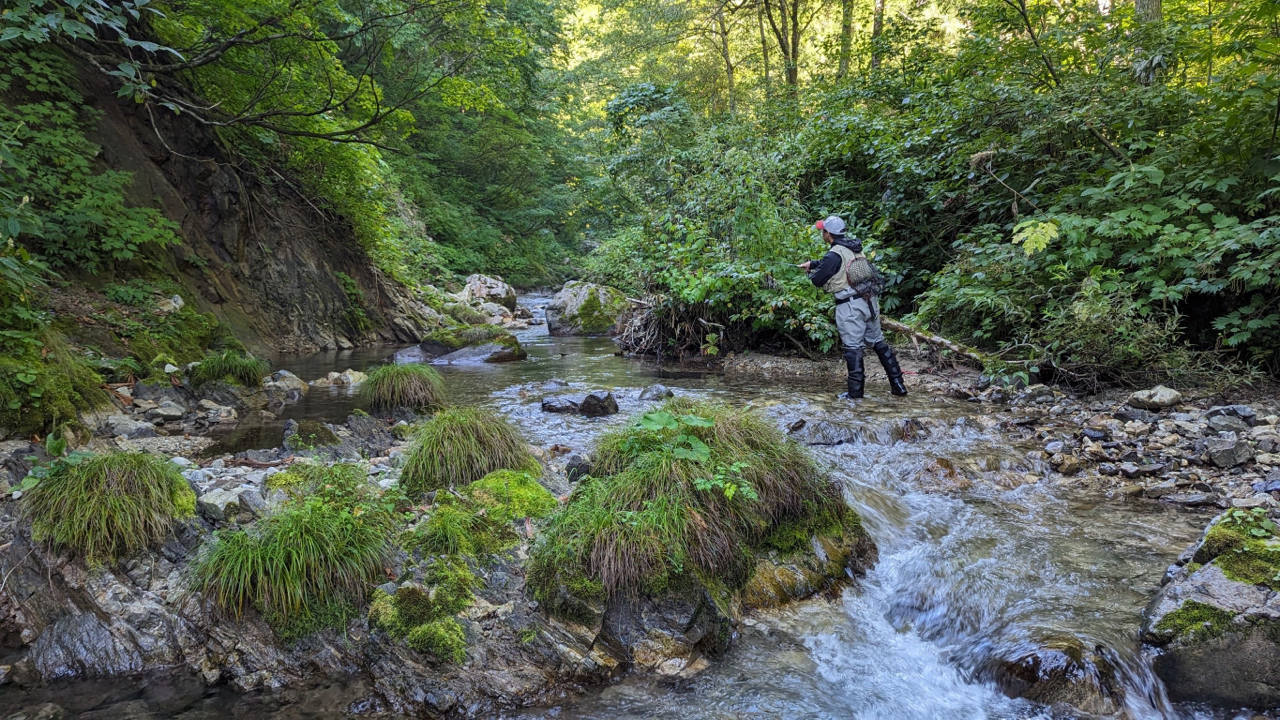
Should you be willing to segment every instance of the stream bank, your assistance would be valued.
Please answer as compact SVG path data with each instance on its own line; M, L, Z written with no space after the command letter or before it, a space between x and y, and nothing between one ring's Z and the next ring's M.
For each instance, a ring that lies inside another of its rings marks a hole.
M620 666L590 647L590 635L547 621L522 592L519 557L484 574L485 586L470 622L478 639L463 666L449 670L373 641L363 619L284 648L261 621L219 624L217 630L179 625L162 633L179 648L169 666L193 665L185 652L221 654L202 677L162 676L104 693L101 685L28 685L17 671L0 694L4 707L54 702L86 717L132 716L161 718L330 716L404 711L387 697L416 697L418 712L481 716L532 703L549 709L521 711L525 717L700 717L789 715L827 717L1072 717L1075 710L1051 708L1056 701L1105 715L1231 717L1230 713L1171 702L1135 632L1162 575L1220 506L1271 492L1254 490L1252 476L1267 477L1257 459L1221 469L1190 451L1210 435L1209 398L1194 398L1145 422L1122 397L1079 400L1045 389L979 389L975 377L910 376L911 396L901 401L877 392L856 406L834 401L831 387L738 375L673 374L615 356L607 340L544 337L536 326L519 333L531 357L522 363L441 368L454 398L495 408L522 430L547 468L543 482L557 494L570 492L574 456L587 456L597 435L659 401L641 396L658 379L676 394L752 405L831 468L880 549L880 560L857 587L786 609L749 613L737 623L735 645L720 659L659 682L640 672L613 681ZM325 421L364 458L369 476L384 485L395 479L405 443L386 424L370 429L348 388L311 388L307 395L324 401L261 426L273 432L238 450L200 459L185 471L203 494L261 484L274 469L235 465L237 456L273 463L290 455L280 444L288 421ZM192 548L182 545L96 580L36 548L22 549L70 579L53 614L72 606L109 608L110 625L135 625L172 612L107 596L85 599L92 586L159 596ZM543 398L609 390L621 412L603 417L545 412ZM1186 463L1144 478L1102 474L1101 465L1134 454L1167 458L1186 449ZM1055 688L1029 681L1025 668L1052 668L1054 663L1095 682ZM302 378L359 368L354 353L314 358ZM1173 502L1147 489L1167 482L1190 493L1215 493L1209 504ZM253 514L254 498L220 506L222 517ZM145 668L123 655L114 669L124 674ZM1062 472L1066 456L1081 459L1074 473ZM1111 434L1104 441L1085 433L1096 425ZM219 523L207 497L204 523ZM1272 428L1264 406L1255 429ZM537 641L521 641L528 626L537 627ZM24 584L36 589L44 572ZM71 659L82 647L62 648Z

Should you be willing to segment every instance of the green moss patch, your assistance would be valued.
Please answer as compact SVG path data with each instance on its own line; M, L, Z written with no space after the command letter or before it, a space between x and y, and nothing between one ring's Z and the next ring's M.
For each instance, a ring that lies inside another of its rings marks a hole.
M1266 586L1274 590L1280 590L1280 539L1275 535L1280 528L1262 509L1250 510L1235 509L1227 512L1207 533L1204 541L1193 558L1196 563L1217 565L1229 579L1250 584Z
M515 338L511 334L500 326L487 324L478 324L469 326L448 328L435 331L424 338L423 344L438 344L449 350L456 350L478 344Z
M519 432L503 417L490 410L478 408L457 408L440 412L422 425L417 441L409 453L400 478L400 486L410 498L441 488L469 484L496 470L529 468L537 466Z
M402 407L418 410L436 411L446 405L443 379L437 371L425 365L417 364L393 364L381 365L371 370L365 382L361 385L360 394L374 409L389 410Z
M288 500L274 513L245 529L217 533L193 565L194 588L210 596L219 607L239 614L247 607L257 608L283 636L295 636L298 628L313 627L334 616L333 603L362 604L368 587L377 581L389 558L392 518L376 488L346 465L314 471L310 493Z
M465 325L482 325L486 324L488 320L488 316L471 306L459 303L453 303L444 306L443 310L445 314L459 323Z
M464 494L487 509L489 517L496 522L505 523L524 518L543 518L553 514L558 507L556 497L537 481L538 474L530 471L500 470L488 474L462 490Z
M146 454L121 452L92 456L76 455L55 462L22 498L22 512L31 522L34 538L93 562L104 562L118 559L163 542L176 521L192 516L195 510L195 495L174 465L163 458Z
M403 640L413 649L431 654L444 661L459 663L465 658L466 639L461 627L452 616L468 607L474 599L473 591L478 582L465 563L456 558L434 560L426 572L423 585L407 583L400 586L393 596L379 590L370 606L368 617L372 625L385 631L392 637Z
M1185 602L1176 610L1164 616L1156 626L1157 631L1170 634L1172 640L1197 641L1211 639L1222 635L1230 628L1234 615L1227 611L1202 603L1190 600Z
M837 484L823 474L802 447L783 438L770 424L748 411L715 404L678 399L637 419L632 426L601 437L593 459L598 476L580 484L562 511L553 517L533 550L529 570L529 583L537 599L554 612L571 615L602 593L608 598L639 593L656 595L678 587L698 586L718 596L739 591L751 576L757 555L772 546L798 547L800 538L845 522L850 513ZM589 598L574 594L587 589Z
M0 354L0 438L5 433L24 436L48 432L62 423L75 420L78 413L106 403L107 395L100 387L103 380L84 357L72 351L58 334L45 331L36 344L9 354Z

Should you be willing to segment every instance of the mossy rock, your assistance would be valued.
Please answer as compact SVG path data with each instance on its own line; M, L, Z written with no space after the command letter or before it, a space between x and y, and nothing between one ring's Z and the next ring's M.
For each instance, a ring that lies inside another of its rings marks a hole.
M849 511L843 521L832 521L827 527L811 528L801 524L789 524L776 530L768 540L772 548L758 557L753 574L741 592L744 609L767 609L781 606L847 584L851 577L863 577L877 559L878 551L856 513Z
M335 432L322 422L311 420L298 421L295 431L287 434L284 441L284 446L291 451L303 451L338 445L342 442Z
M446 328L435 331L424 337L419 346L427 353L434 356L446 355L460 349L476 345L500 341L505 338L515 339L509 332L499 326L486 324L477 324Z
M625 294L611 287L579 281L570 281L557 293L547 307L547 322L549 334L561 336L574 335L600 336L612 334L615 330L619 320L629 307Z
M100 388L103 379L89 364L86 358L73 351L59 335L46 332L41 340L42 352L30 351L18 355L0 354L0 438L47 433L63 423L75 420L80 413L108 404L107 394Z

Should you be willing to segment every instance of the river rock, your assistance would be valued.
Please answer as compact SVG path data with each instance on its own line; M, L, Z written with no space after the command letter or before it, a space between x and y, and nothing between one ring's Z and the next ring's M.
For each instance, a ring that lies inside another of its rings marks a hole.
M630 305L622 292L609 287L581 281L570 281L554 296L546 308L546 317L549 334L556 336L583 335L609 335L615 332L618 321Z
M1182 394L1176 390L1162 385L1158 385L1153 388L1134 392L1127 399L1127 404L1136 408L1152 411L1159 411L1182 402Z
M800 419L790 424L788 428L788 434L791 439L806 445L838 445L858 439L863 436L863 429L857 425L839 423L823 419Z
M132 439L156 436L155 426L150 423L143 422L124 414L116 414L108 417L99 427L99 432L112 437L123 436Z
M639 395L639 399L643 401L656 401L674 397L674 392L665 386L660 384L656 384L644 388Z
M1060 453L1052 457L1050 462L1059 473L1070 476L1079 473L1083 468L1084 463L1080 458L1074 455Z
M1216 415L1209 417L1207 423L1209 428L1216 432L1222 432L1247 433L1250 428L1249 424L1244 420L1238 417L1231 415Z
M234 489L226 488L215 489L200 496L197 501L197 507L201 515L211 522L222 522L233 519L241 510L241 496L248 488L239 487ZM250 510L246 506L244 510Z
M180 420L186 415L187 409L181 405L171 400L165 400L155 408L147 412L145 416L149 419L164 421Z
M1091 649L1075 638L1063 638L1049 641L1040 646L1026 645L1007 651L1008 656L992 662L987 672L1001 689L1011 697L1021 697L1048 705L1066 704L1088 714L1111 716L1123 708L1124 693L1113 664L1106 656L1106 650L1101 646Z
M1218 494L1210 492L1194 492L1192 493L1174 493L1163 495L1160 499L1162 502L1190 507L1202 507L1215 505L1219 499Z
M514 311L517 306L517 296L516 291L499 277L474 274L468 277L460 295L463 302L468 302L475 300L493 303L503 306L509 311Z
M1211 438L1205 441L1205 451L1210 462L1221 468L1231 468L1242 464L1253 458L1254 454L1253 449L1247 441L1232 435L1227 437Z
M237 421L238 415L235 409L231 407L221 405L211 400L206 399L198 401L197 408L203 413L206 420L215 423L225 423Z
M563 396L544 397L541 402L541 408L543 412L558 413L574 413L578 412L580 406L579 402L571 398Z
M1259 424L1259 419L1257 413L1252 407L1244 405L1236 404L1237 405L1215 406L1210 408L1206 415L1207 418L1211 420L1216 417L1233 417L1244 421L1250 428Z
M485 343L463 348L434 359L431 364L448 365L467 365L489 363L501 363L522 360L526 358L527 354L517 341L511 344Z
M264 380L263 387L267 392L283 397L289 397L295 401L309 390L310 386L295 374L286 370L276 370Z
M1155 597L1144 615L1142 634L1144 641L1162 647L1154 662L1155 671L1166 684L1170 698L1176 701L1204 702L1226 707L1274 707L1280 704L1280 645L1277 641L1278 609L1272 599L1274 593L1267 588L1229 579L1216 562L1191 570L1182 567Z
M590 417L597 417L615 414L620 411L616 400L611 392L594 392L586 396L579 405L579 412L583 415Z
M570 456L566 464L566 475L569 482L577 482L583 478L590 475L592 471L592 466L589 460L579 455L575 454Z

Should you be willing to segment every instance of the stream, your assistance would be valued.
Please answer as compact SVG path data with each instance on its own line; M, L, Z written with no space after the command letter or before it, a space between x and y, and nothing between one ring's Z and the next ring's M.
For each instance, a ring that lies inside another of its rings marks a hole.
M1136 638L1142 609L1157 589L1163 570L1198 536L1209 515L1075 494L1028 455L1039 447L1017 444L967 418L994 409L921 394L898 401L879 386L856 409L835 401L833 388L730 380L717 375L679 375L619 357L609 339L551 338L543 325L518 333L530 359L518 363L441 368L454 402L489 404L510 416L537 445L564 444L579 452L589 449L593 437L643 407L636 390L659 381L681 394L713 397L737 404L751 403L781 422L816 412L875 427L906 418L930 418L930 434L914 442L893 442L883 431L844 445L812 448L844 481L848 498L881 549L879 562L864 580L835 599L818 599L749 619L729 655L692 680L674 683L632 676L559 706L511 712L504 719L686 718L712 720L736 718L1082 718L1081 713L1008 698L986 679L993 662L1054 641L1077 641L1111 661L1125 706L1112 717L1220 719L1258 716L1171 704ZM109 703L78 718L338 718L360 689L335 686L313 693L244 696L214 687L180 712L168 711L141 689L129 712L111 713ZM341 422L359 403L346 388L316 388L272 422L242 427L221 438L216 452L278 446L284 420L308 418ZM393 347L280 359L278 365L310 381L332 370L364 369L391 358ZM622 413L595 419L541 412L541 396L613 388ZM964 480L943 490L937 485L939 458ZM100 686L83 683L49 693L58 701ZM548 297L527 296L521 299L540 317ZM15 691L0 689L0 709L10 707Z

